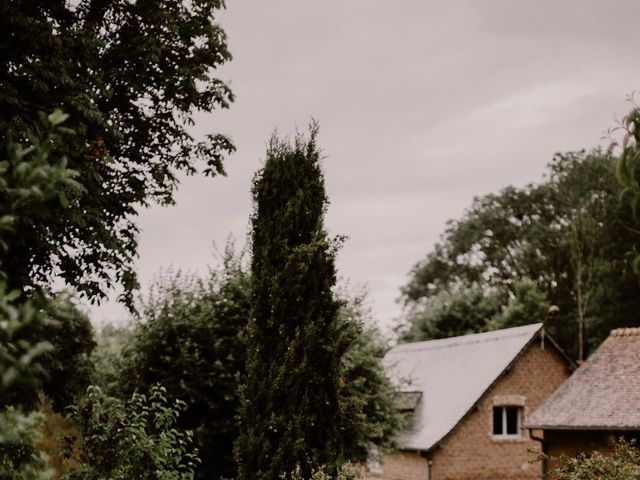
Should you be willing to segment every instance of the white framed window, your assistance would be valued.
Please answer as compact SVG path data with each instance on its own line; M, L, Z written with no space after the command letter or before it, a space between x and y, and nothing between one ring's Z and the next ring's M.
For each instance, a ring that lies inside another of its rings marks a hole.
M522 434L520 429L522 413L522 407L516 406L493 406L493 435L497 437L518 437Z

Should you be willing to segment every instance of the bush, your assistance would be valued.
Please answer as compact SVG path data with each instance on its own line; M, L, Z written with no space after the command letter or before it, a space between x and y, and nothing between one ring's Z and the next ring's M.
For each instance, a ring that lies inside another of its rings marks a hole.
M588 455L582 453L575 457L562 457L557 460L557 465L548 474L548 478L554 478L558 480L640 480L640 451L636 447L634 441L627 442L621 437L616 444L612 454L606 456L598 452Z
M179 413L186 406L182 401L168 402L164 387L153 387L148 395L134 394L126 401L106 396L99 387L92 386L88 388L86 397L72 411L72 415L82 435L82 443L79 456L80 467L61 477L65 480L192 480L196 466L199 462L196 452L192 445L192 434L175 428ZM70 445L76 440L70 437Z

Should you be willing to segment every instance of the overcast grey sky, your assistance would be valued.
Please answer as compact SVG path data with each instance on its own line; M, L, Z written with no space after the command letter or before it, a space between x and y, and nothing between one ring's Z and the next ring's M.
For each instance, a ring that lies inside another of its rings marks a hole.
M475 196L495 192L507 185L538 181L555 152L590 148L602 143L603 134L628 108L624 97L640 86L639 37L640 1L496 0L398 1L354 0L272 0L267 2L228 0L227 10L218 18L228 34L234 60L217 73L231 85L238 98L229 111L196 116L195 136L215 131L225 132L235 140L238 151L225 162L229 177L212 179L193 177L182 180L174 207L148 209L137 221L142 230L137 270L144 287L161 267L171 266L199 272L214 261L212 242L222 246L230 233L243 244L249 228L251 178L263 160L267 141L275 127L283 135L305 127L311 117L318 118L328 194L331 200L326 221L330 233L349 236L337 259L340 276L354 285L368 285L372 310L380 325L387 326L402 313L396 300L412 266L427 254L442 232L447 219L459 217ZM90 313L96 323L117 322L127 314L111 301Z

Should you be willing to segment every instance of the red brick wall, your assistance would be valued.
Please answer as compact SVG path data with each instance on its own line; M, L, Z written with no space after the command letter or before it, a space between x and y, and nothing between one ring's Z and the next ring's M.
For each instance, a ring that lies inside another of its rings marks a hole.
M544 401L569 375L566 362L551 345L547 344L545 350L540 349L540 343L537 339L518 359L509 371L503 375L483 397L477 408L467 415L444 441L443 445L430 453L432 464L432 480L499 480L541 479L542 463L535 462L536 454L527 450L540 451L540 442L530 438L525 429L519 439L497 439L492 436L493 403L496 398L499 403L510 398L517 398L524 403L524 418ZM383 466L385 480L427 480L427 460L415 452L404 452L396 455L385 455Z
M366 479L372 479L382 478L385 480L428 480L428 470L427 460L417 452L404 451L393 454L385 454L383 465L383 476L366 475Z

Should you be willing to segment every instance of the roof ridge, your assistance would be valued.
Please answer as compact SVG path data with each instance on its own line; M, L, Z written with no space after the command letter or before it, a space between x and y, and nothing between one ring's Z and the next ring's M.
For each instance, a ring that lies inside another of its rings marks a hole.
M640 336L640 327L628 327L624 328L620 328L611 330L610 335L611 337L628 336Z
M419 351L429 349L446 348L492 341L497 341L523 335L531 329L537 331L544 326L541 322L532 324L524 325L502 329L480 332L437 339L433 339L417 342L408 342L403 344L399 344L392 348L392 350L404 350Z

